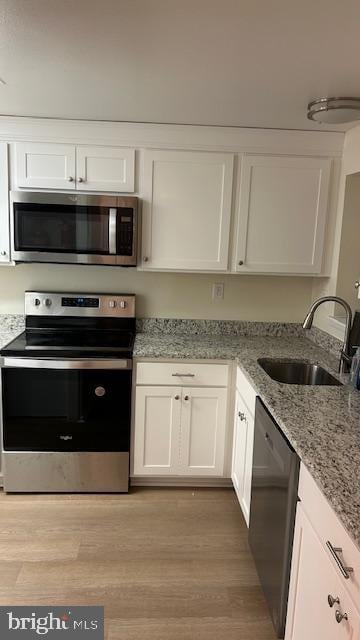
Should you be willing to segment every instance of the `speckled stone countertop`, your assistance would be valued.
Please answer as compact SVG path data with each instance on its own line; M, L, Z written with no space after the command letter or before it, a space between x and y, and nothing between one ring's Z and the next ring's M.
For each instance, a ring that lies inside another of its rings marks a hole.
M270 336L254 336L250 337L215 335L156 335L148 333L137 333L134 358L178 358L224 360L235 360L243 370L303 462L308 468L350 535L360 549L360 484L359 479L360 457L360 393L348 385L340 387L316 387L281 384L274 381L264 372L256 360L261 357L301 359L320 364L337 377L337 359L306 338L293 336L274 337ZM347 383L347 376L342 380Z
M4 315L0 315L0 348L1 348L18 335L24 328L24 318L22 315L8 314L7 315L3 314Z

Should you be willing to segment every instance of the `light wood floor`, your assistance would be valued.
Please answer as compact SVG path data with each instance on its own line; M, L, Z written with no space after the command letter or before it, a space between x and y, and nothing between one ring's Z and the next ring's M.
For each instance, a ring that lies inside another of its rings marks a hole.
M144 489L136 488L129 495L105 496L69 496L7 495L0 491L0 605L37 604L62 605L98 604L105 606L106 640L274 640L274 635L247 542L247 531L233 492L229 489Z

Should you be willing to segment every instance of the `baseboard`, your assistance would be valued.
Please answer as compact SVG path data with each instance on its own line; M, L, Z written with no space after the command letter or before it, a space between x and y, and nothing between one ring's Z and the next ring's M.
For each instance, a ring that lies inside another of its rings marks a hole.
M230 478L202 478L196 477L180 478L176 477L170 478L160 476L156 477L152 476L153 477L140 477L130 478L130 486L169 487L198 487L219 488L223 487L228 488L233 486ZM3 488L3 474L0 473L0 488Z
M230 478L188 477L171 477L155 476L149 477L143 476L145 477L134 477L130 478L130 486L157 487L192 487L225 488L232 487L232 482Z

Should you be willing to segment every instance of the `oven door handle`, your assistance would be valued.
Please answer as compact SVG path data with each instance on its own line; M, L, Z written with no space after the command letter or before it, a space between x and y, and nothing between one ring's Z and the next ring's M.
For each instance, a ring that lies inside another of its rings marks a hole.
M103 370L107 369L120 370L132 370L132 359L58 359L54 360L45 358L34 359L30 358L3 357L2 362L2 367L9 368L53 369L54 370L82 370L86 369L95 370Z

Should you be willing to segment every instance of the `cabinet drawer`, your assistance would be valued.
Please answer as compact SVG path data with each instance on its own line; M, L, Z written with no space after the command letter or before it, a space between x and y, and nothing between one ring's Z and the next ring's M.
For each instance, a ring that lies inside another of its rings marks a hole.
M209 386L226 387L228 383L228 377L229 369L228 365L206 364L192 364L173 362L175 363L138 363L136 369L136 385L163 385L186 386Z
M236 383L236 387L252 416L254 416L255 412L256 392L249 381L246 376L243 372L239 366L237 369Z
M337 572L342 582L356 603L360 601L360 551L352 540L328 502L305 466L301 464L299 483L299 496L302 502L302 506L319 538L320 542ZM343 575L334 556L331 552L327 543L329 541L333 547L343 549L336 553L345 567L350 567L354 570L349 573L349 577L347 580Z

